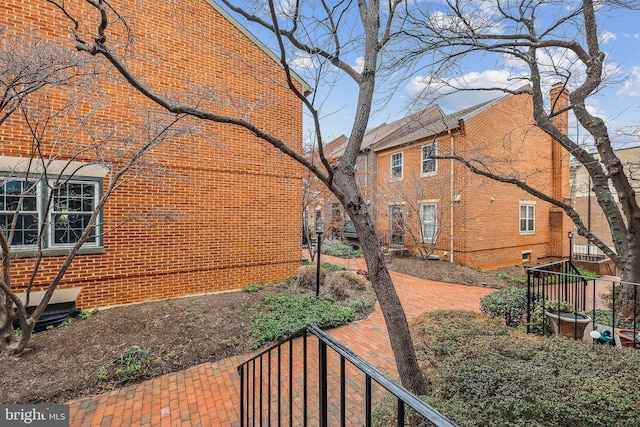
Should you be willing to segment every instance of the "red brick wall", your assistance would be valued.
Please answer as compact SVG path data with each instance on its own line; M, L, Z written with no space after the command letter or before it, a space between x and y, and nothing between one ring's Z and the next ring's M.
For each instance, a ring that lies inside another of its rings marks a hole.
M156 148L145 158L146 166L114 194L104 210L105 229L110 231L104 237L104 255L79 255L63 280L62 287L84 286L77 305L83 308L106 306L207 292L237 289L247 284L279 281L294 275L300 263L301 197L302 170L297 164L248 132L233 126L193 121L193 134L173 139ZM137 75L154 90L178 96L181 102L199 101L200 108L249 120L297 149L301 149L302 121L301 104L286 87L282 68L203 0L182 1L177 11L171 6L176 2L116 2L115 6L127 17L134 35L134 46L128 64ZM135 134L140 130L139 111L152 105L128 86L115 79L110 67L101 58L94 58L88 66L109 72L111 77L100 77L98 89L107 100L93 125L94 129L118 126L121 132ZM0 4L1 23L19 34L39 34L73 49L68 23L62 15L45 2L7 0ZM0 127L0 156L27 156L30 140L19 117ZM12 263L13 287L24 287L32 270L33 259L18 259ZM63 257L48 257L37 277L35 290L42 289L54 275ZM73 140L74 148L87 143L88 133L81 133ZM60 103L67 95L62 90L47 93ZM67 118L62 124L63 131L70 133L76 122ZM122 45L122 35L110 35L108 42ZM217 98L200 96L199 90L215 93ZM85 2L72 2L74 8L82 8ZM86 153L81 160L90 161L92 156ZM114 27L115 33L123 33L121 26ZM123 148L115 142L110 149Z

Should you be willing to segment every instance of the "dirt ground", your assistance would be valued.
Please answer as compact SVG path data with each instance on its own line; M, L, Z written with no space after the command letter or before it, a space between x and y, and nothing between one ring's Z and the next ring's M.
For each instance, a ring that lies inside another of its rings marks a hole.
M408 257L393 257L387 267L391 270L416 277L448 283L456 283L465 285L495 288L502 288L516 282L522 283L526 283L526 273L522 265L506 267L495 270L485 271L444 261L426 261Z
M283 292L299 292L290 285L269 286L258 292L229 292L139 304L108 309L97 312L87 319L76 319L72 324L35 334L27 351L17 359L0 354L0 403L60 403L120 387L128 382L138 381L205 362L220 360L231 356L250 352L252 341L249 328L250 317L267 295ZM393 270L433 280L480 286L503 287L507 283L498 277L499 273L515 278L522 277L522 268L515 267L497 272L485 272L440 261L422 261L406 258L395 258L389 266ZM148 356L149 365L142 368L137 363L141 354Z

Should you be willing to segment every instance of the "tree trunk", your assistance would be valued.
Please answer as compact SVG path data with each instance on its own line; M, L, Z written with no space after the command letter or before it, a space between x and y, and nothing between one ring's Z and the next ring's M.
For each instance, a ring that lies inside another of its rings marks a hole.
M355 177L346 177L341 174L336 174L336 189L345 191L334 191L336 195L344 195L340 199L354 224L364 255L372 285L379 302L385 321L400 380L403 386L416 395L427 395L430 391L430 386L420 369L405 313L385 263L377 233L373 225L365 202L356 184Z
M630 321L635 318L640 320L640 290L638 286L628 285L623 285L620 292L616 297L616 306L619 317L624 320ZM634 246L630 246L629 255L621 270L621 279L623 282L636 283L640 283L640 251Z

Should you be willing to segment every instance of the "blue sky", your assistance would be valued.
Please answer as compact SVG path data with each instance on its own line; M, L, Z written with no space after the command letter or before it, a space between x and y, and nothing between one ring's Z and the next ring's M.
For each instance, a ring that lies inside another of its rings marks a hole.
M589 100L588 107L593 113L607 121L618 147L640 145L639 136L615 136L615 130L635 125L640 126L640 28L637 24L640 12L634 11L625 11L599 16L598 26L601 48L606 54L607 67L612 78L611 83ZM357 98L357 86L348 76L330 69L324 84L316 86L316 95L321 102L321 120L325 142L343 134L348 136L355 116L355 105ZM428 70L422 69L403 76L394 83L392 92L382 86L377 94L369 128L398 119L425 105L412 102L423 87ZM447 76L454 81L464 81L472 87L505 86L510 73L498 59L485 57L467 59L457 74ZM468 92L442 97L437 102L446 113L451 113L502 95L501 93ZM309 75L311 60L304 56L298 56L290 62L301 76ZM239 18L237 19L267 45L272 46L271 36ZM343 55L344 60L358 69L361 59L356 52ZM237 3L256 9L257 2L244 0ZM308 136L312 128L308 116L305 120L305 132Z

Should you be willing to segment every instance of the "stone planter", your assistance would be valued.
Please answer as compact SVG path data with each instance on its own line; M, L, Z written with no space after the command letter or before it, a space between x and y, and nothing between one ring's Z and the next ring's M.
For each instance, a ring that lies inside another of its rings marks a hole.
M545 314L549 320L552 331L557 334L558 333L565 337L573 339L582 339L584 335L584 331L586 327L592 320L589 316L579 313L574 313L552 310L546 310Z
M635 347L634 344L634 333L633 329L616 329L615 332L618 336L620 340L621 347L627 347L631 348ZM640 344L640 331L636 331L635 339L635 343Z

